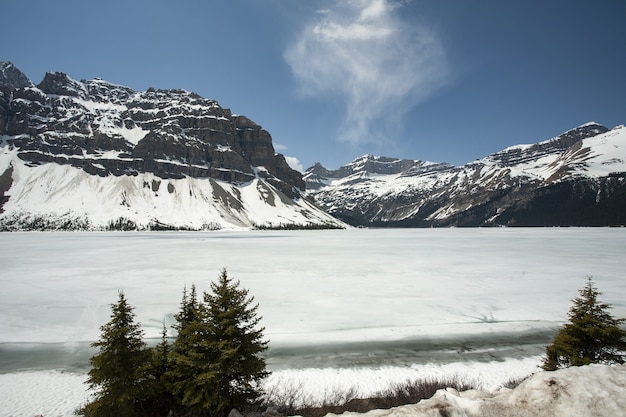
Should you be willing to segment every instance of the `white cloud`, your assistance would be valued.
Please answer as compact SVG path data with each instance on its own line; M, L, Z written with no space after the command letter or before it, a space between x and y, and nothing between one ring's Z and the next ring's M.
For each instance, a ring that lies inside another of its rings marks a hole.
M304 170L303 166L299 160L296 157L286 156L285 155L285 159L288 165L293 169L303 174Z
M424 100L437 88L443 84L447 76L447 68L445 52L436 34L425 26L405 20L401 14L401 5L391 0L343 0L336 3L336 8L319 11L312 22L304 28L285 52L284 57L298 82L301 94L310 97L340 97L345 104L345 113L338 138L355 144L387 140L401 127L402 118L411 107Z

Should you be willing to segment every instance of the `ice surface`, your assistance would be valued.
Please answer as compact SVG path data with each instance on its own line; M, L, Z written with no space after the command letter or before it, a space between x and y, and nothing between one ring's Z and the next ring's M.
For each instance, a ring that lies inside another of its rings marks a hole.
M159 337L163 319L170 322L180 303L183 286L195 283L200 291L206 290L223 266L257 298L268 338L276 345L387 340L451 334L475 334L553 328L565 320L567 309L588 275L593 276L606 301L614 305L616 315L626 316L626 284L622 276L625 269L626 229L437 229L304 231L298 232L96 233L0 233L0 283L0 342L71 342L97 340L100 325L109 320L109 304L115 301L119 290L125 291L149 337Z

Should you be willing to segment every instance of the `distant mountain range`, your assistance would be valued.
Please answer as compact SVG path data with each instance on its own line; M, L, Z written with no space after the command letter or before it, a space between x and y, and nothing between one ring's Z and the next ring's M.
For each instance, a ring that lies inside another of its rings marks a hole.
M98 79L77 81L60 72L49 72L37 86L11 63L0 61L0 230L97 229L217 229L302 227L309 228L346 226L317 207L303 195L305 184L300 173L290 168L283 155L275 152L270 134L245 116L235 115L215 102L187 91L150 89L140 92Z
M471 163L462 166L366 155L336 170L328 170L318 163L307 170L304 177L310 194L321 208L338 218L354 226L405 227L548 226L626 226L626 128L620 126L610 130L596 123L588 123L541 143L513 146Z
M511 147L463 166L366 155L334 171L317 164L302 174L290 168L283 155L274 151L270 134L245 116L233 114L214 101L186 91L150 89L140 92L99 79L78 81L61 72L49 72L37 86L10 62L0 61L0 230L106 230L298 228L331 228L352 226L409 227L494 226L614 226L626 224L626 127L610 129L592 122L541 143Z

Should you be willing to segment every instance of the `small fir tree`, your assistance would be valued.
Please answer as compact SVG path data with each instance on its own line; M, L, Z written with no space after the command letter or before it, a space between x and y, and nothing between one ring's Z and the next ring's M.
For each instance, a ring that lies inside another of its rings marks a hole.
M160 343L151 350L152 354L152 374L156 380L160 380L164 376L167 371L169 367L169 357L171 349L170 344L168 340L168 334L167 329L164 321L163 325L162 334Z
M157 345L150 349L150 366L148 371L151 379L150 389L149 393L150 397L147 403L147 408L151 409L153 415L167 415L168 411L171 410L175 402L170 393L167 384L166 375L170 367L170 353L172 349L171 345L168 340L168 333L164 321L161 340Z
M187 324L198 320L199 305L198 302L195 284L192 284L191 290L188 297L186 286L183 290L183 296L181 302L180 311L174 315L176 322L173 326L173 328L180 332L181 330L185 328Z
M612 307L597 300L600 293L594 286L590 276L584 288L579 290L580 296L572 300L574 304L568 312L569 322L562 327L554 339L552 344L547 347L542 368L546 370L554 370L565 367L586 365L591 363L620 364L624 363L626 347L626 331L619 327L624 323L625 319L616 319L607 311Z
M143 334L139 324L135 322L135 314L125 298L124 293L120 291L117 304L112 304L111 320L101 327L101 339L91 344L100 350L90 360L92 368L89 372L87 381L91 389L96 390L95 399L85 407L84 414L90 417L125 417L137 416L143 414L144 400L148 396L149 378L146 365L149 361L149 353L142 338Z

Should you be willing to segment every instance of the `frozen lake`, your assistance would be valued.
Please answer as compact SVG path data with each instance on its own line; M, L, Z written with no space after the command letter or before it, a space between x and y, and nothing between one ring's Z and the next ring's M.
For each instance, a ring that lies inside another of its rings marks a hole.
M223 266L257 299L267 336L275 348L364 342L385 342L456 335L488 335L497 332L523 332L554 328L564 322L571 300L590 274L617 315L626 315L626 229L366 229L323 231L276 231L173 233L0 233L0 343L72 343L96 340L100 326L109 320L110 304L116 301L118 290L124 290L148 336L158 338L164 319L169 325L180 304L183 287L195 283L199 291L207 290Z
M256 298L270 344L267 361L271 370L290 373L306 369L356 369L367 370L391 367L402 369L426 365L500 362L533 360L532 367L566 316L572 300L591 274L602 295L601 300L612 304L614 316L626 317L626 229L554 228L546 229L368 229L309 231L94 233L0 233L0 373L29 369L62 369L85 372L91 352L88 344L99 337L100 326L109 320L110 304L116 301L118 290L123 290L149 338L159 338L163 320L169 325L179 306L183 287L195 283L199 291L205 291L223 266Z

